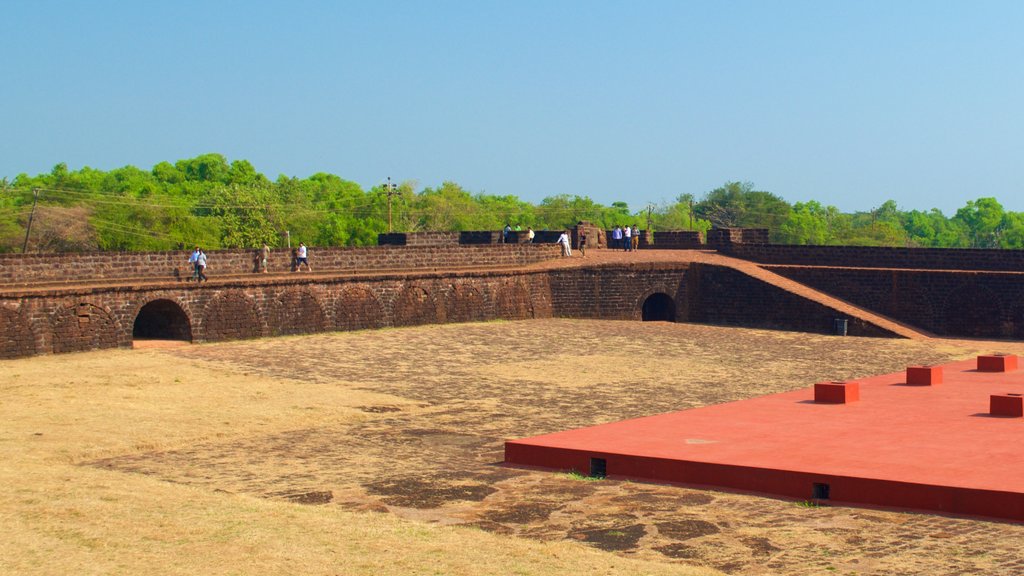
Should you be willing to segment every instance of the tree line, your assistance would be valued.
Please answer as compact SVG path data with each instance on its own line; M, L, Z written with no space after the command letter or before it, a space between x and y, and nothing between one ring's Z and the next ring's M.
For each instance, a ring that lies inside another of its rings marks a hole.
M585 220L609 229L621 224L656 230L707 230L714 226L769 228L772 242L790 244L1024 248L1024 213L1008 212L993 198L973 199L949 218L938 209L901 211L893 200L866 212L845 213L815 201L791 204L771 192L756 190L751 183L729 182L698 197L684 193L669 203L630 208L625 201L602 205L584 196L561 194L547 197L535 205L512 195L501 196L469 192L453 181L417 190L414 181L366 188L333 174L317 173L302 179L283 175L272 181L245 160L228 161L222 154L205 154L189 159L159 163L148 171L131 166L105 171L88 168L73 171L59 163L48 173L0 180L0 251L164 250L178 249L197 244L211 249L285 245L288 241L319 246L374 246L378 233L427 231L498 230L508 224L537 229L563 229Z

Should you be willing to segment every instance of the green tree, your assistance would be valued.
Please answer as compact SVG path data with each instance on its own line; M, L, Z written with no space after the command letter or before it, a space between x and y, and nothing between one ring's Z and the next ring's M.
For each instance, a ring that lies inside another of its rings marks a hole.
M832 206L825 207L816 201L810 201L805 203L796 203L785 220L780 226L778 236L780 242L788 244L809 245L825 245L831 243L833 237L830 223L839 210Z
M958 210L954 218L965 225L970 243L970 247L979 248L991 248L1000 246L1000 238L1005 220L1005 212L1001 204L994 198L988 197L970 201L962 208Z
M730 182L707 193L703 199L693 207L697 217L710 221L713 225L721 227L745 227L768 228L773 235L777 233L783 223L787 218L791 209L790 205L781 198L769 192L753 190L753 183Z

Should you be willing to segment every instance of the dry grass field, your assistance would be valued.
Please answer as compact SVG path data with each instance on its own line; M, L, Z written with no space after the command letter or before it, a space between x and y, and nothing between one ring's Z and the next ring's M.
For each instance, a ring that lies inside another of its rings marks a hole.
M853 574L1022 574L1024 562L1018 548L1024 527L1005 523L863 508L811 507L773 498L613 480L596 481L501 466L503 440L806 387L817 381L897 371L909 364L939 362L994 351L1024 352L1021 344L844 338L680 324L555 320L416 327L178 347L96 352L0 362L0 571L6 574Z

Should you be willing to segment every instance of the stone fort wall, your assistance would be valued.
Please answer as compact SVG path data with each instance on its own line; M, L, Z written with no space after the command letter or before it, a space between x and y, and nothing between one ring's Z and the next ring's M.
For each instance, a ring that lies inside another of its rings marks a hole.
M772 271L877 313L942 336L1024 339L1024 274L1011 272L932 270L871 269L820 267L769 266Z
M185 253L169 253L0 256L8 281L0 284L0 358L129 346L145 306L181 314L172 332L195 342L433 323L554 317L639 320L648 297L660 293L672 300L675 320L741 326L832 333L837 312L727 267L693 263L636 263L595 267L524 271L522 265L555 257L558 247L547 245L500 245L496 246L425 247L313 250L314 270L319 256L325 268L356 270L338 278L296 274L278 278L251 274L246 251L215 252L210 259L239 274L210 286L179 281L166 269L184 261ZM770 270L867 309L940 335L1024 339L1024 252L1004 250L950 250L801 246L731 243L720 250L757 261L788 262L765 265ZM148 277L148 282L103 286L54 285L41 289L16 284L28 274L29 279ZM875 326L850 319L849 335L888 336ZM58 272L33 271L43 263L58 267ZM387 272L401 265L420 270ZM156 282L147 275L161 273ZM212 275L222 271L214 264Z
M675 320L831 333L835 310L797 297L728 268L707 265L654 263L531 271L413 272L347 276L335 279L298 275L281 278L248 277L215 285L168 282L136 286L62 288L0 297L0 358L131 346L137 322L158 320L172 325L177 338L199 342L423 324L551 317L640 320L648 297L665 294L675 305ZM850 335L884 336L888 334L872 326L852 323ZM149 318L146 312L152 306L160 312ZM537 335L557 339L568 335Z
M309 261L314 270L318 268L340 271L437 268L450 269L487 266L502 267L519 267L558 257L558 248L553 245L503 245L423 246L344 248L309 248ZM190 251L167 251L163 252L109 252L46 254L0 254L0 284L53 282L101 279L185 279L192 273L187 262ZM257 250L218 250L208 252L209 275L248 274L256 270ZM291 270L292 263L291 250L273 249L267 266L271 272L285 272Z

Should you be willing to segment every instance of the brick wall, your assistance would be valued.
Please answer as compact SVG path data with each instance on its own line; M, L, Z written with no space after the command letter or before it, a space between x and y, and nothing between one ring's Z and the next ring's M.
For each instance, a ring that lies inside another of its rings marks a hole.
M692 297L688 300L688 319L694 322L736 326L770 328L829 334L834 332L836 318L848 318L848 334L855 336L892 336L888 332L869 324L851 318L821 304L802 298L727 267L693 263L690 269L687 288Z
M1019 273L942 271L768 266L772 271L867 309L939 335L1024 339L1024 274Z
M556 270L549 272L552 308L552 314L557 317L630 320L640 320L643 303L653 293L665 293L675 301L677 309L684 309L685 305L679 305L686 299L685 276L689 264L678 264L605 266L601 267ZM681 321L686 319L678 315L677 320Z
M172 283L141 288L65 288L29 295L0 297L0 358L131 346L135 322L173 323L176 313L187 327L176 334L190 334L193 341L212 341L315 332L479 320L544 318L551 316L550 290L546 273L495 272L419 273L365 275L326 280L297 275L286 278L246 278L215 286ZM156 309L160 318L147 318L142 309ZM146 336L153 337L153 329L144 330Z
M187 252L106 252L63 254L0 254L0 285L104 279L134 278L138 279L187 278L191 273ZM558 247L521 245L468 246L452 245L448 246L389 246L358 248L309 248L309 260L313 269L346 271L353 270L439 268L457 268L477 266L520 266L558 257ZM257 250L220 250L208 252L209 276L255 273ZM276 249L271 252L268 269L272 272L290 271L292 263L291 251L284 249Z
M948 249L842 246L812 246L753 244L731 244L720 247L722 252L740 258L762 263L822 266L891 268L943 270L1024 271L1024 250L980 249Z
M556 317L640 320L645 301L654 294L666 294L674 302L676 320L828 332L833 312L728 269L682 263L635 263L623 265L527 272L415 272L357 275L328 279L296 274L285 277L246 276L214 286L172 282L138 287L65 287L30 293L10 291L0 297L0 357L6 357L130 346L136 321L143 336L157 336L161 328L173 328L173 336L205 341L448 322ZM850 334L872 334L871 329L852 324Z
M672 230L670 231L657 231L653 232L653 244L649 247L657 249L698 249L705 248L703 232L699 231L681 230Z

